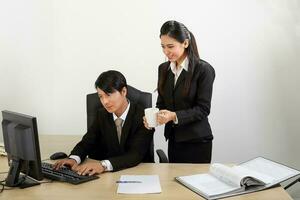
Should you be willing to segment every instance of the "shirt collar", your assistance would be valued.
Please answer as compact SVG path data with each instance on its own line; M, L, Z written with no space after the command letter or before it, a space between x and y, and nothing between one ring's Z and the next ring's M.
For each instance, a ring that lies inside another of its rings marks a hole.
M172 62L170 63L170 67L173 73L175 73L175 71L181 71L179 70L185 69L183 70L188 71L188 67L189 61L187 55L186 57L181 64L179 69L177 70L176 69L176 62Z
M113 118L114 122L117 118L121 118L124 122L126 118L130 107L130 102L127 98L128 104L128 105L126 109L120 117L118 117L114 114L116 113L113 113Z

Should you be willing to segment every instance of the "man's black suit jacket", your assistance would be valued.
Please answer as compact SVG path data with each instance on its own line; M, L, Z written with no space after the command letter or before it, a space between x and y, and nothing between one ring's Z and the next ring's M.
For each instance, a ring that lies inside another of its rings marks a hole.
M136 104L130 102L130 107L126 118L123 124L120 144L118 140L116 127L113 119L113 115L105 110L104 108L100 108L97 114L97 118L86 134L84 135L82 139L74 148L71 152L71 155L76 155L80 157L82 161L90 154L95 151L102 154L97 156L100 160L109 160L113 167L113 171L117 171L125 168L132 167L140 163L143 159L153 139L153 131L146 129L143 124L143 120L144 110Z
M215 72L212 66L208 63L202 60L201 60L195 64L189 92L187 96L183 96L185 79L188 73L183 69L174 87L174 75L170 68L170 62L162 63L159 67L159 78L161 78L162 70L167 70L167 77L164 85L162 95L159 91L157 102L157 107L160 109L166 109L171 111L175 111L178 119L178 123L177 125L172 122L168 122L165 127L165 138L173 137L177 143L178 142L193 140L200 140L202 139L209 140L213 139L211 128L208 120L208 116L210 112L213 84L215 76Z

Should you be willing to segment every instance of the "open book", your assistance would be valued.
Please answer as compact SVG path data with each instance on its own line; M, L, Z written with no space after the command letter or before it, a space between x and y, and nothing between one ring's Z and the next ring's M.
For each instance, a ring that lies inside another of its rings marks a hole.
M221 164L216 163L211 165L208 173L185 176L176 177L176 180L195 192L207 199L217 199L232 196L253 192L263 190L271 187L281 182L300 174L300 171L291 168L273 161L266 159L262 157L258 157L238 165L231 167Z

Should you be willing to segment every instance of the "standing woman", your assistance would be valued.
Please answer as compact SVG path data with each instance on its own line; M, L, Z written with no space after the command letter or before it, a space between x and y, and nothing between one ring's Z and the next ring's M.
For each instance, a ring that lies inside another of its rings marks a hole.
M168 152L169 162L174 163L211 163L212 142L213 137L210 125L208 121L208 116L210 112L213 84L215 76L215 72L212 66L205 61L200 59L199 56L195 39L192 33L188 30L184 24L176 21L167 21L162 26L160 30L160 36L162 49L168 60L160 65L158 71L158 97L156 106L160 109L157 120L160 125L165 124L165 128L164 133L165 137L168 141ZM148 127L146 120L144 119L145 126Z

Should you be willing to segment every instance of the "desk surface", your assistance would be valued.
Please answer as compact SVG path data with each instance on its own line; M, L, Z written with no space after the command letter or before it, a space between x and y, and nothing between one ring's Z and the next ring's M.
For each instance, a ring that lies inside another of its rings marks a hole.
M170 199L174 200L191 199L201 199L201 197L178 183L174 179L174 177L182 175L188 175L196 173L204 173L208 171L209 165L203 164L169 164L147 163L142 163L135 167L123 170L118 172L101 174L99 179L78 185L73 185L66 183L58 182L46 183L26 189L15 188L11 190L6 190L1 193L0 194L1 199L27 200L33 200L37 199L41 200L66 199L86 199L123 199L127 200L154 199ZM160 182L162 189L162 193L158 194L136 195L117 194L117 185L115 182L119 179L121 175L148 175L159 174ZM40 136L40 143L42 158L46 158L55 151L64 151L68 152L81 137L79 136ZM267 199L278 200L292 199L282 187L275 188L259 192L233 197L226 199L251 200ZM8 169L6 158L2 157L0 160L0 172L4 171ZM0 177L2 181L6 177L1 173Z

